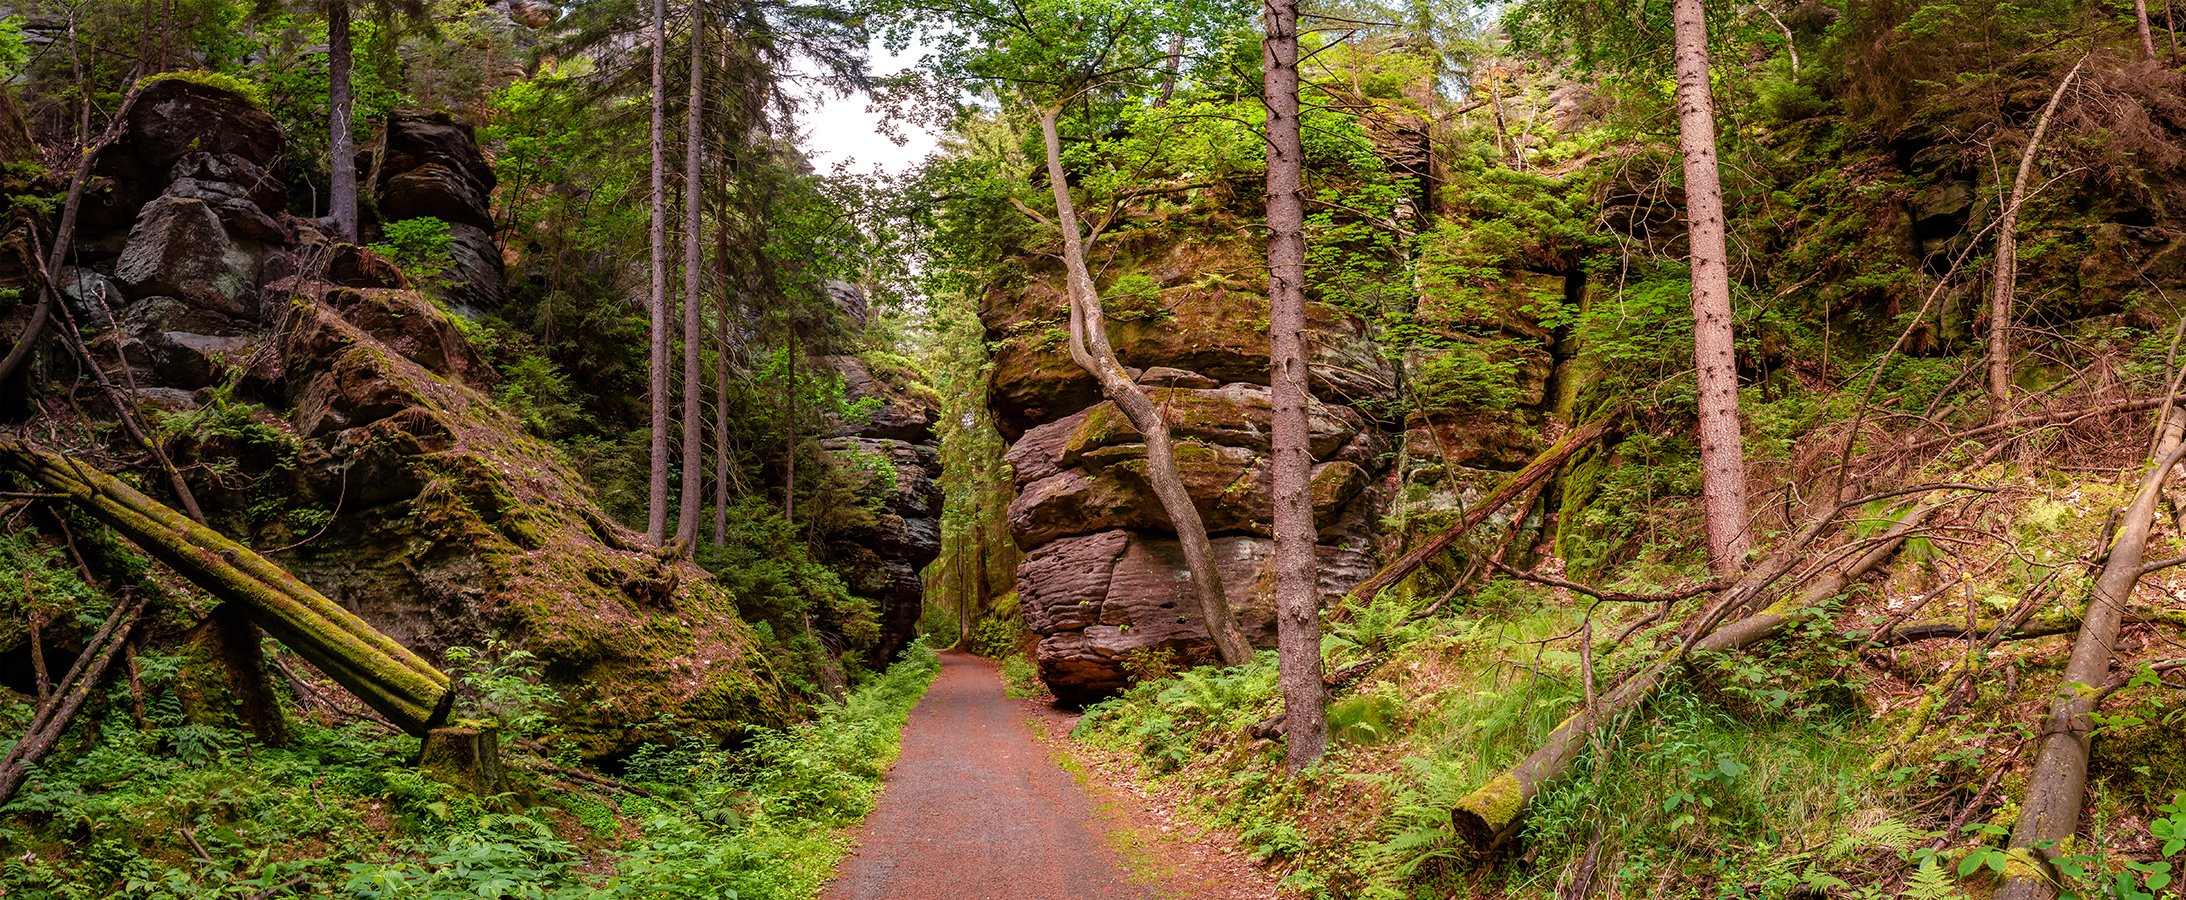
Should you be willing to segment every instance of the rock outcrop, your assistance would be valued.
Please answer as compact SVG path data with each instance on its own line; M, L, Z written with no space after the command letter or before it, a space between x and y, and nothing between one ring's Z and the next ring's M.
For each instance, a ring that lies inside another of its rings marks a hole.
M843 516L854 523L834 536L822 552L825 561L842 573L853 594L874 600L880 617L880 637L871 654L875 663L890 661L914 638L924 605L922 570L940 555L942 498L940 453L933 428L939 405L908 373L879 371L858 356L836 355L822 361L843 379L844 396L852 412L819 445L832 467L852 484L865 507ZM830 288L848 320L863 320L865 299L854 287L839 285Z
M1125 687L1135 654L1167 651L1184 663L1213 661L1174 531L1148 483L1142 438L1064 352L1060 276L1047 272L1021 289L990 292L982 303L982 320L997 346L990 388L996 420L1013 443L1007 455L1019 493L1007 512L1011 533L1026 556L1016 575L1017 593L1042 677L1060 701L1080 705ZM1248 240L1206 237L1158 245L1114 248L1117 276L1142 275L1160 289L1157 297L1127 307L1111 301L1111 341L1173 427L1180 472L1208 527L1238 626L1257 647L1274 645L1271 532L1270 407L1267 387L1265 269ZM1317 302L1310 313L1314 359L1312 408L1313 504L1320 531L1318 561L1323 596L1332 599L1372 573L1378 553L1372 527L1387 499L1382 481L1393 445L1374 415L1393 394L1394 372L1370 339L1364 321Z
M436 661L449 646L502 637L535 654L565 699L564 728L580 753L605 757L669 735L657 724L672 716L677 731L712 730L722 738L745 723L786 719L787 699L731 597L692 563L663 559L598 511L581 477L488 398L499 377L468 343L451 307L496 302L502 277L486 204L493 178L468 130L441 117L398 115L390 122L379 209L454 222L459 243L482 247L475 267L461 263L445 303L404 283L401 272L366 249L326 243L316 222L287 210L278 170L283 142L270 117L219 87L171 77L145 88L118 142L99 165L107 183L83 225L79 267L60 274L63 293L91 324L115 317L96 342L101 356L126 364L140 413L167 418L177 435L169 446L215 527L267 551L301 578L406 646Z

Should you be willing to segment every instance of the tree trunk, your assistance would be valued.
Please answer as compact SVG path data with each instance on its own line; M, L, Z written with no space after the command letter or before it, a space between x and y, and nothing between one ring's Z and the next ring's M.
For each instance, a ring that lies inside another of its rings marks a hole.
M714 478L715 502L713 524L713 541L716 546L725 546L727 541L727 522L730 463L728 412L728 384L731 373L731 351L729 322L734 310L729 254L730 249L729 206L725 195L718 211L715 250L720 297L716 312L716 349L714 399L714 429L715 437ZM725 193L727 180L724 173L720 182Z
M2059 686L2040 730L2041 738L2035 764L2028 780L2028 793L2011 836L2004 885L1995 893L1996 900L2048 900L2056 895L2052 879L2044 869L2076 833L2084 799L2098 687L2109 678L2123 614L2143 573L2143 557L2167 475L2186 452L2180 433L2186 417L2175 416L2164 424L2155 465L2144 478L2137 494L2120 519L2119 533L2098 577Z
M1176 83L1180 70L1185 38L1183 34L1179 33L1171 36L1160 92L1154 103L1155 108L1166 108L1173 99Z
M650 288L648 298L650 351L649 360L650 446L647 539L656 546L667 543L669 443L668 438L670 395L667 284L664 105L665 82L664 63L666 48L665 0L654 0L651 42L650 201Z
M1724 214L1718 166L1705 15L1701 0L1676 0L1673 6L1677 89L1689 233L1700 446L1708 550L1711 567L1718 575L1737 571L1752 543L1748 530L1747 488L1738 411L1739 402L1732 327L1733 313L1728 273Z
M211 595L246 608L256 623L405 731L420 737L444 718L452 695L447 675L266 558L110 476L15 438L0 437L0 463L77 502L94 516Z
M703 261L701 251L701 201L702 117L704 94L704 60L701 54L704 30L702 9L692 6L689 94L686 119L684 257L684 356L681 464L682 468L676 538L686 553L695 544L702 496L702 447L703 425L701 399L703 373L701 363L702 325L700 284Z
M1988 350L1989 388L1998 416L2006 412L2010 386L2010 334L2012 326L2016 272L2016 223L2031 172L2049 123L2072 81L2084 64L2084 59L2075 65L2060 82L2036 120L2034 130L2022 154L2010 195L2000 214L1992 289Z
M247 609L236 603L222 602L184 636L184 654L202 663L178 678L178 693L182 694L185 717L194 722L218 727L246 727L261 744L272 746L287 743L287 724L269 677L258 627L249 619Z
M2141 50L2141 57L2144 62L2155 62L2156 52L2147 0L2134 0L2134 6L2137 34Z
M800 347L798 342L795 321L787 323L785 357L786 377L784 487L783 515L786 522L794 523L796 479L795 475L798 437L797 405L798 383L798 358Z
M58 692L40 703L23 735L0 761L0 804L6 804L23 784L30 772L58 743L76 713L103 676L115 657L128 643L129 634L138 622L145 607L144 602L125 595L84 649L63 679Z
M1241 665L1251 660L1253 650L1235 626L1204 524L1175 467L1169 424L1117 359L1106 334L1104 313L1085 260L1083 238L1063 167L1057 108L1049 108L1039 113L1046 153L1046 166L1057 214L1054 224L1062 235L1067 294L1070 302L1069 341L1072 360L1095 379L1105 397L1113 402L1145 439L1149 482L1175 528L1187 564L1204 626L1225 665Z
M1315 561L1316 529L1312 511L1310 434L1308 421L1309 371L1306 336L1303 154L1299 112L1298 33L1299 0L1267 0L1265 7L1264 84L1267 135L1267 210L1270 289L1274 591L1278 632L1278 662L1286 719L1286 766L1294 774L1320 760L1327 747L1326 689L1322 681L1319 608Z
M1452 813L1455 828L1476 848L1490 848L1516 832L1529 801L1566 770L1588 745L1592 732L1638 706L1677 671L1686 654L1675 651L1644 668L1557 727L1539 749L1518 764L1459 801ZM1890 558L1935 507L1919 507L1901 517L1877 543L1851 563L1815 581L1794 600L1787 600L1733 622L1691 643L1691 649L1719 653L1740 651L1805 622L1822 611L1824 603ZM1799 546L1792 542L1778 552L1788 557ZM1725 601L1734 601L1740 588L1733 588Z
M328 24L329 130L330 177L328 214L340 240L353 243L358 240L358 195L353 128L353 101L351 80L353 57L350 0L327 0L326 11Z

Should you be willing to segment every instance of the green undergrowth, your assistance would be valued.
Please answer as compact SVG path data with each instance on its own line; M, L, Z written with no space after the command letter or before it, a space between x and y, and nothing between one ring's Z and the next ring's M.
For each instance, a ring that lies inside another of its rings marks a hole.
M1574 768L1533 801L1518 838L1483 858L1453 830L1450 812L1459 799L1517 763L1584 701L1577 610L1530 586L1491 581L1468 605L1414 621L1415 603L1388 596L1329 629L1323 646L1331 671L1358 661L1377 648L1388 655L1369 677L1333 697L1328 712L1334 743L1326 760L1294 779L1284 775L1281 743L1252 739L1246 730L1280 710L1274 656L1264 652L1249 666L1196 669L1140 683L1088 712L1074 736L1134 759L1157 793L1184 797L1193 816L1235 830L1248 852L1286 873L1286 883L1312 897L1421 898L1468 895L1552 898L1591 853L1595 890L1613 896L1706 897L1813 897L1964 896L1993 884L1998 815L1953 824L1945 814L1986 782L1997 726L1990 711L1955 718L1919 763L1870 773L1877 746L1892 739L1900 720L1875 715L1856 652L1817 624L1759 654L1701 658L1641 709L1595 737ZM1610 638L1635 611L1596 619L1593 655L1597 693L1656 652L1645 631L1622 649ZM2109 879L2133 865L2166 865L2129 852L2096 850L2080 862ZM2097 832L2135 847L2130 805L2108 804L2110 824Z
M897 755L903 723L939 668L934 653L920 643L898 663L799 725L754 731L736 748L711 747L692 737L677 745L648 747L626 761L622 777L647 793L581 789L539 770L511 751L511 792L482 799L427 779L409 764L417 742L364 724L331 729L300 718L286 747L255 747L233 732L185 723L164 685L176 667L171 659L139 656L140 679L153 698L141 727L127 714L101 716L95 734L77 733L4 811L0 824L0 894L26 898L347 896L360 898L809 897L829 878L847 846L840 832L870 812L883 773ZM109 689L101 702L125 711L131 700L126 685ZM541 726L518 710L509 722L520 732ZM487 667L484 678L508 684L509 670ZM486 697L521 704L521 690Z

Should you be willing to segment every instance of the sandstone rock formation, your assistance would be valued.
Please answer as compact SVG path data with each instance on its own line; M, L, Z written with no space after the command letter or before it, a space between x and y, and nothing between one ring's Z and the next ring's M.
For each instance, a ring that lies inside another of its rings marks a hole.
M487 397L499 377L468 343L450 306L486 306L498 300L501 275L486 204L493 178L468 130L441 117L397 115L390 121L380 209L450 221L481 254L468 269L460 258L446 304L403 283L402 273L367 250L327 243L314 223L287 210L278 171L283 145L278 127L240 96L177 77L145 89L101 170L109 182L84 222L79 267L60 274L62 292L126 384L140 413L172 424L170 450L216 528L268 551L302 579L412 649L436 661L449 646L502 637L536 654L567 700L562 717L579 752L600 757L665 737L647 730L673 715L677 730L733 728L787 717L785 694L730 597L692 563L664 560L598 511L582 479Z

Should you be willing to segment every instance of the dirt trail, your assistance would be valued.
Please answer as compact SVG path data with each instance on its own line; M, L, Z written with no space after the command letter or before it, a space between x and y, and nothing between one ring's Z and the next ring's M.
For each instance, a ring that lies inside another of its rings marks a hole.
M1138 900L1203 894L1165 890L1160 882L1173 881L1158 863L1151 874L1141 853L1133 852L1132 875L1112 846L1113 815L1105 814L1028 729L1026 705L1006 698L993 663L961 653L943 653L941 672L905 727L902 755L888 775L876 808L857 835L858 845L824 895L831 900L895 900L912 897L939 900L1042 900L1066 898Z

